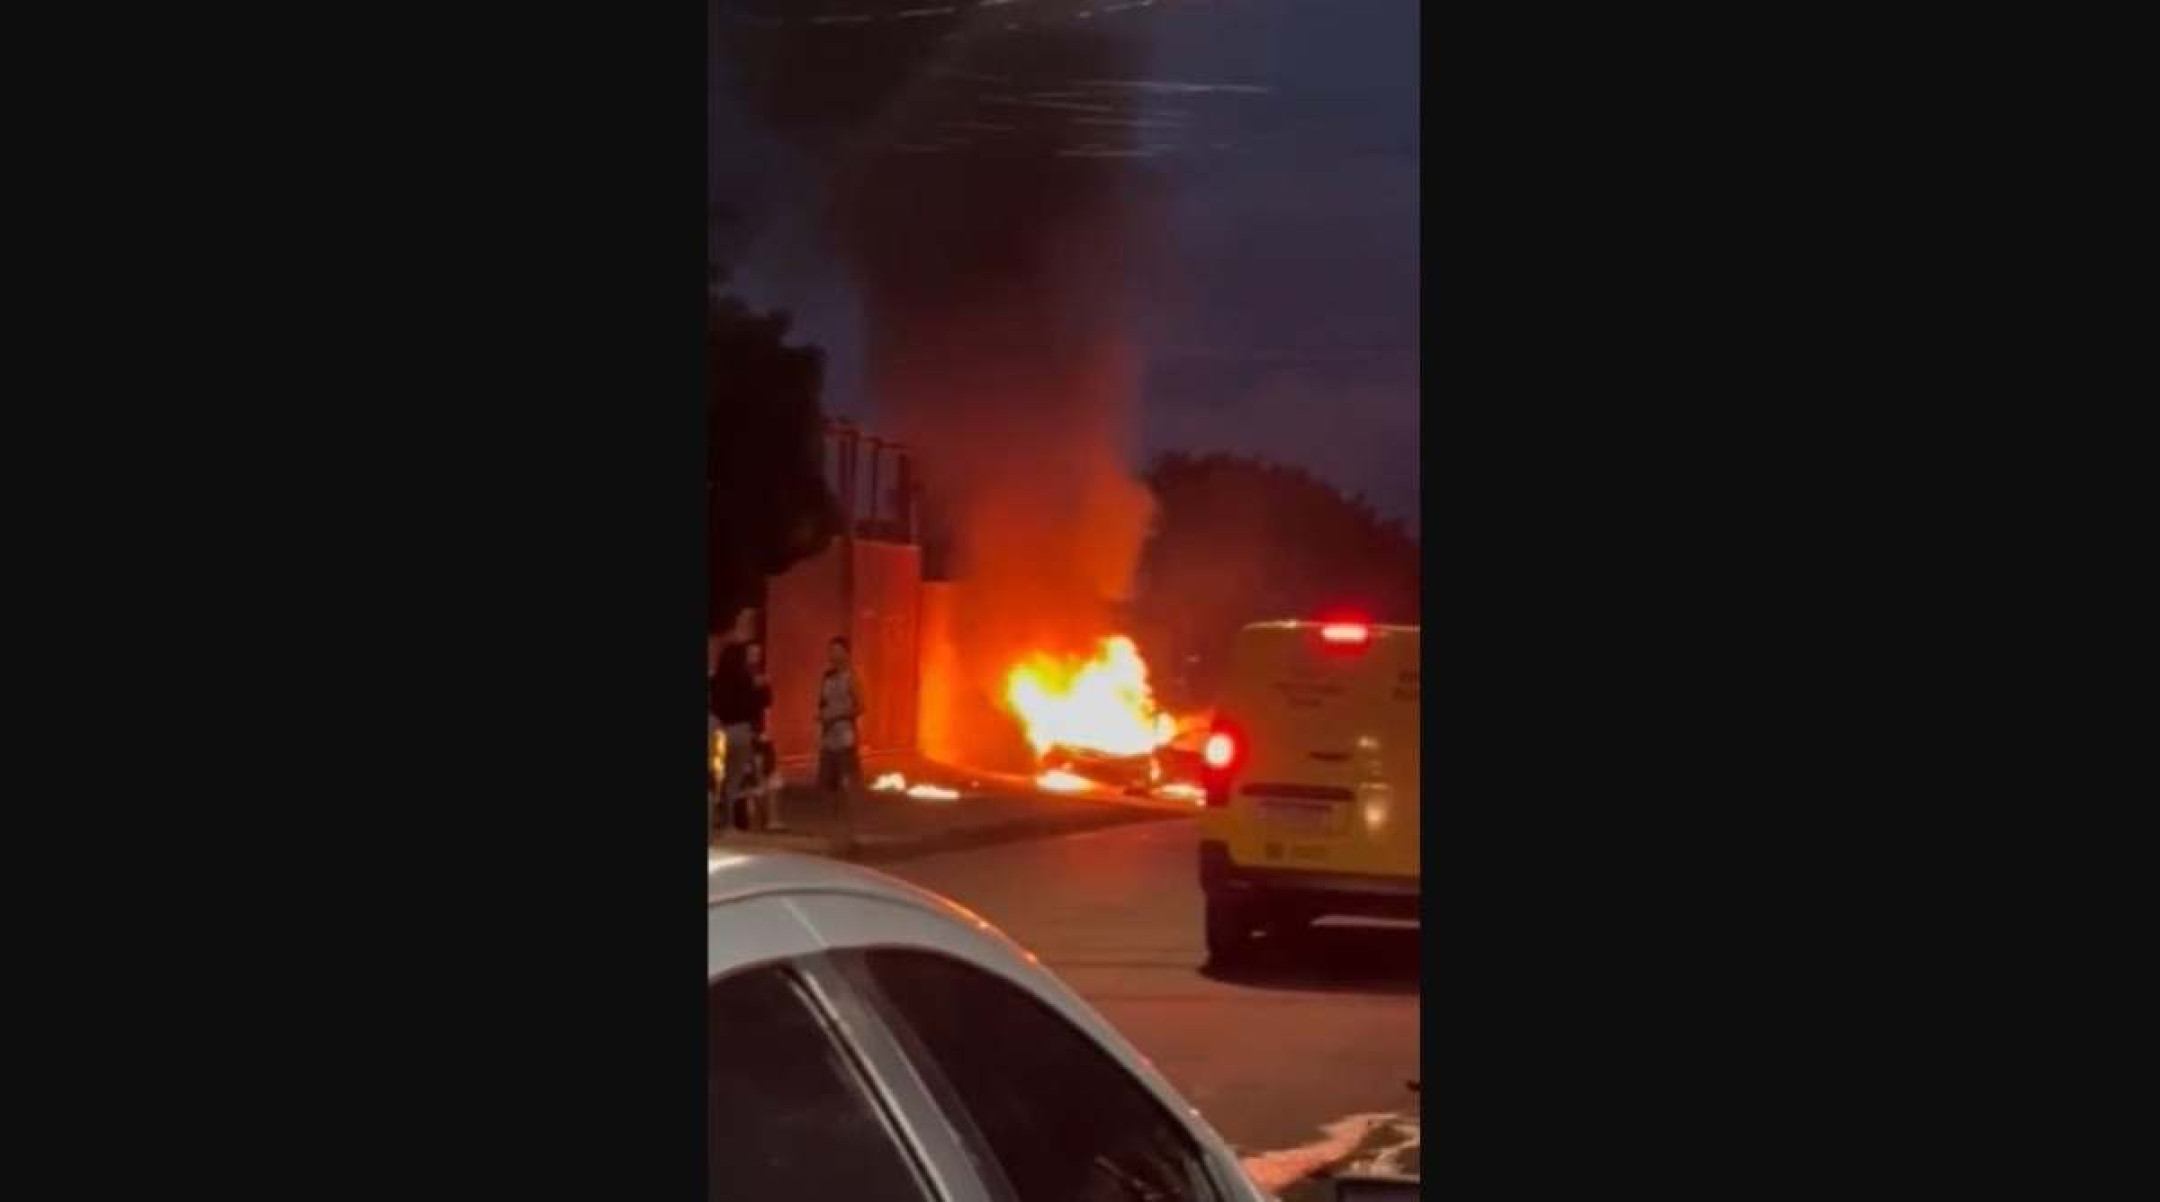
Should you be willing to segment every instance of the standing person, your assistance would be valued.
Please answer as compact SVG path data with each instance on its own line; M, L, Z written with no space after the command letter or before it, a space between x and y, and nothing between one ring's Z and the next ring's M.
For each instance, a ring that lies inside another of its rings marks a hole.
M709 709L723 736L723 770L718 799L721 820L736 826L737 806L754 768L754 727L762 707L758 685L750 670L748 644L743 641L730 641L721 650L709 691Z
M849 815L851 795L860 787L859 721L864 711L862 692L852 667L848 640L843 636L835 636L829 643L829 666L821 681L818 698L818 717L821 731L818 782L820 790L832 796L843 820L843 829L853 834Z
M723 819L724 783L729 769L724 727L718 711L724 694L733 694L735 681L723 686L719 669L730 649L751 640L756 629L757 610L747 608L737 610L725 630L707 633L708 736L707 754L708 784L708 821L709 841ZM741 756L734 759L739 765Z

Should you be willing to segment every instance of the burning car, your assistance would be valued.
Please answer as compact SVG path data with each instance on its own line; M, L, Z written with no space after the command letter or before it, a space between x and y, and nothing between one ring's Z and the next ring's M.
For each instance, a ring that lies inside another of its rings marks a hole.
M1005 704L1019 721L1046 779L1061 791L1074 791L1074 780L1135 793L1150 793L1169 783L1199 780L1206 724L1167 713L1158 706L1149 685L1147 666L1132 638L1120 635L1102 639L1091 656L1079 658L1034 654L1013 667L1007 678Z
M1108 787L1142 791L1152 788L1161 778L1161 769L1154 755L1121 756L1083 748L1053 747L1041 757L1042 764L1048 771L1069 773Z

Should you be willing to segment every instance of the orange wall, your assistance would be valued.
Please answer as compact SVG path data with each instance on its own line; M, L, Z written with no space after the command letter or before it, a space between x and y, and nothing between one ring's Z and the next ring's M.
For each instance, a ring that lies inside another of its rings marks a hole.
M907 544L864 543L857 543L857 604L852 637L858 674L864 690L866 710L862 733L866 752L909 751L916 747L919 680L920 548Z
M841 585L842 546L836 541L827 551L768 581L765 609L765 645L774 690L768 728L778 754L788 759L811 754L816 751L815 693L825 662L826 640L843 628Z
M943 763L960 763L963 747L956 728L955 713L961 676L954 624L957 585L949 582L926 582L921 586L920 659L921 683L919 694L918 740L921 753L927 759Z

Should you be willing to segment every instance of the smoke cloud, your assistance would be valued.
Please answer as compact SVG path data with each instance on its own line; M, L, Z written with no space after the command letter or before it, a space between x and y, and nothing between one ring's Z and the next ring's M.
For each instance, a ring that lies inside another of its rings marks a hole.
M1079 653L1118 628L1116 608L1129 591L1150 518L1150 493L1128 473L1128 444L1135 431L1139 365L1133 334L1135 284L1142 279L1147 181L1095 133L1075 141L1071 113L1114 117L1121 105L1060 90L1066 82L1124 75L1129 50L1113 38L1065 34L985 67L1015 81L1010 88L927 90L901 119L910 131L938 130L944 150L880 153L846 178L839 211L841 239L863 297L868 344L867 381L880 422L915 449L934 498L933 517L954 539L960 697L980 712L957 727L972 759L992 763L1023 758L1015 728L995 707L1005 671L1029 650Z
M906 441L918 457L931 521L952 538L959 687L949 691L973 712L955 723L975 762L1016 767L1026 754L1012 720L996 710L1005 670L1029 650L1077 653L1119 628L1118 607L1129 591L1150 520L1151 496L1128 470L1140 372L1132 322L1150 260L1143 239L1154 227L1145 162L1162 136L1155 123L1135 119L1136 91L1106 83L1135 77L1132 37L1069 23L1023 36L961 37L938 43L861 41L853 81L833 79L832 111L821 111L808 63L765 62L746 75L787 84L776 127L826 139L832 230L862 299L867 346L865 380L880 432Z

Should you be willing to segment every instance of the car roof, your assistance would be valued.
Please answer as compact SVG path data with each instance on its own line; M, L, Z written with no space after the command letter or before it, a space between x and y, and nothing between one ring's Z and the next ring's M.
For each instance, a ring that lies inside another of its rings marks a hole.
M825 856L800 856L794 852L730 852L715 849L704 856L706 875L706 901L722 901L750 893L794 893L798 891L847 891L912 900L920 889L878 871Z
M760 894L814 892L846 892L935 909L944 909L951 904L932 893L885 874L855 864L824 857L784 852L749 850L713 850L708 852L708 905Z

